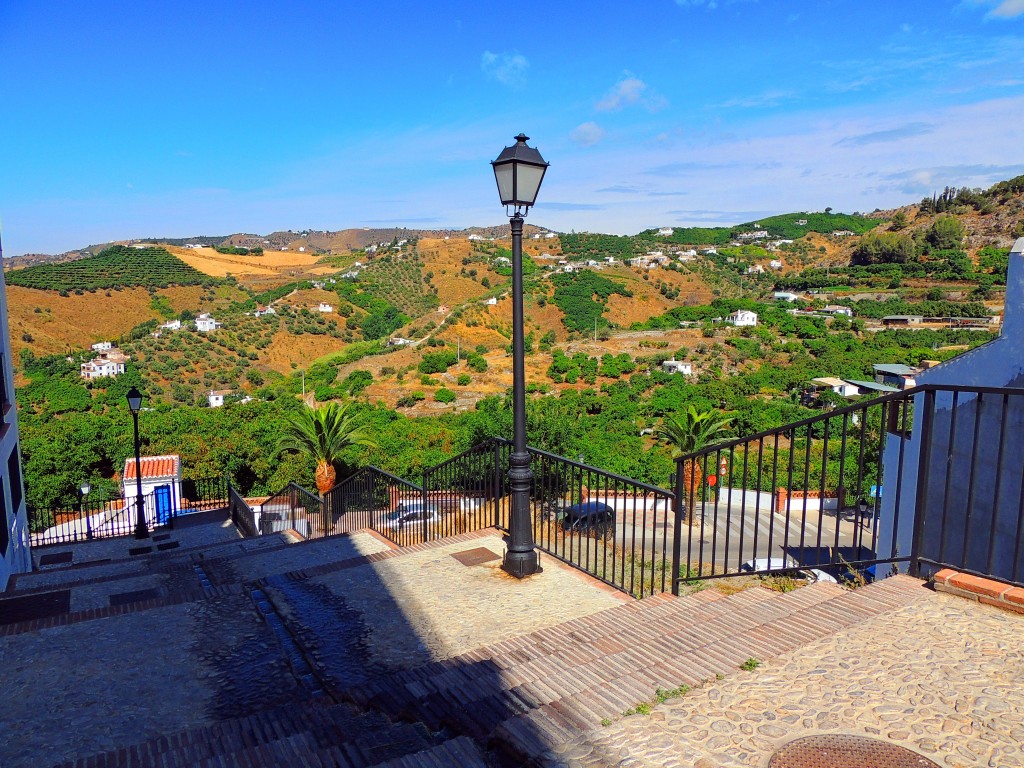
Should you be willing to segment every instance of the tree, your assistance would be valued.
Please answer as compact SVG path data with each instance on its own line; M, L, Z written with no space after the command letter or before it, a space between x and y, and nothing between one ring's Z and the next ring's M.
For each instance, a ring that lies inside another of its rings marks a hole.
M676 416L667 415L657 431L657 436L673 447L675 457L684 456L704 449L716 442L729 430L732 418L720 418L720 412L713 410L698 411L695 406L691 405ZM690 511L694 497L703 480L703 472L694 460L688 459L683 462L683 482L685 498L691 501L684 510L684 520L688 525Z
M952 216L939 216L925 235L926 240L935 250L954 250L961 248L965 232L965 228L958 219Z
M284 426L282 436L278 445L278 453L291 450L308 455L317 462L316 483L321 496L333 488L336 478L335 464L340 460L343 451L350 446L376 447L374 441L358 427L354 416L348 412L350 403L339 404L332 402L318 409L305 407Z

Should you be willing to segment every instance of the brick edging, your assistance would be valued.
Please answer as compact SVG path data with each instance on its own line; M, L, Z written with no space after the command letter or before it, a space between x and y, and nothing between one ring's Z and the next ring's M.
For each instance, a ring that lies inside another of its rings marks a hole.
M1024 588L1018 587L994 580L960 572L947 568L936 573L933 578L933 586L938 591L969 599L1006 610L1024 614Z

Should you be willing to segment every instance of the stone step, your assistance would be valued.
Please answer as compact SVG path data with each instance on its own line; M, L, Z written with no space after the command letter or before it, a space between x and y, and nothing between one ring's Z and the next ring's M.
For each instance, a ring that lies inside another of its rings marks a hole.
M639 704L653 701L657 689L672 690L683 684L692 686L733 672L748 658L767 659L842 628L908 602L907 584L868 587L852 592L833 584L816 584L784 594L756 588L727 597L694 596L624 605L451 659L393 675L343 694L386 712L393 718L424 722L431 728L444 728L484 741L546 744L566 741Z
M429 749L412 754L396 758L378 764L373 768L445 768L449 766L461 768L489 768L491 764L477 743L468 737L461 736L449 740Z
M173 768L184 765L217 768L232 766L318 765L363 768L433 747L434 737L422 724L394 723L379 712L361 713L349 704L311 704L295 704L165 735L116 750L85 757L62 764L60 768Z

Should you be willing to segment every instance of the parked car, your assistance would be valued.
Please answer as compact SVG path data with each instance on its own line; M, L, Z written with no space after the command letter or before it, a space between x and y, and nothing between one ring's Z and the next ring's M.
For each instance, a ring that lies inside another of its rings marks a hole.
M560 517L561 524L564 530L596 535L600 537L607 537L613 534L615 525L615 513L613 508L607 504L597 501L588 501L565 507L561 510Z
M777 575L788 576L805 580L809 583L838 583L837 579L825 571L818 568L802 567L795 559L788 557L771 557L769 558L758 558L745 562L740 566L740 570L746 572L759 572L770 571Z
M431 502L425 504L420 501L401 502L394 511L386 514L381 526L390 530L400 530L409 525L437 522L441 519L438 506Z

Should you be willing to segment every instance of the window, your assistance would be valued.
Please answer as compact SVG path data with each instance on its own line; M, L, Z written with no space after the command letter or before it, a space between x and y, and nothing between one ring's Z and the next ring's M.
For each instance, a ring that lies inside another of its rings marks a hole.
M0 353L0 406L5 412L7 407L10 403L7 390L6 381L6 371L7 367L6 356Z
M22 499L23 487L20 464L20 455L19 446L17 443L7 461L8 476L11 490L11 504L14 514L17 515Z
M6 501L6 497L3 491L3 481L0 477L0 504L3 508L0 517L2 520L2 526L0 526L0 557L6 556L10 537L10 520Z

